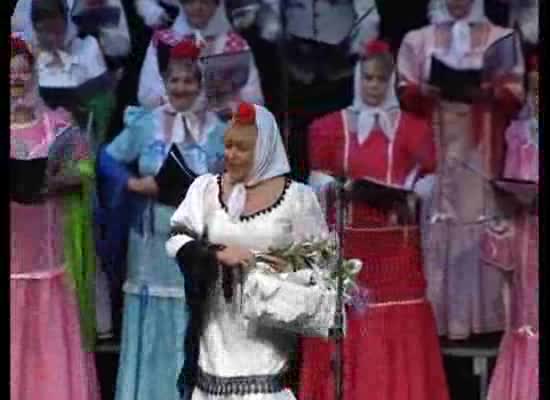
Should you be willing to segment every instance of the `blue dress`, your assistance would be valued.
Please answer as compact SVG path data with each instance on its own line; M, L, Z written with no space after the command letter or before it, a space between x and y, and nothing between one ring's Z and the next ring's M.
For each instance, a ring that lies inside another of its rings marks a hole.
M177 387L177 379L184 362L184 341L190 314L185 301L184 279L174 259L168 257L164 246L170 235L170 218L176 209L142 197L132 208L134 210L128 237L127 274L124 286L124 307L120 357L115 400L179 400L180 396ZM164 112L161 107L152 111L131 107L126 111L125 120L126 128L106 148L107 155L124 167L136 162L140 176L154 176L163 163L170 145L160 132L164 124ZM199 144L189 141L177 144L188 166L198 175L208 172L221 172L223 168L223 133L226 126L211 114L204 125L202 138ZM108 163L99 166L101 174L119 178L124 186L129 174L115 172L120 168Z

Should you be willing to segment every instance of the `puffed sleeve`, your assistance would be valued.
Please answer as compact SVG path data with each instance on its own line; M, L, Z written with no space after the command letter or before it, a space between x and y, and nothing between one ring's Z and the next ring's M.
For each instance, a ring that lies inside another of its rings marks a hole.
M166 93L165 86L159 69L157 55L157 48L155 44L155 37L151 41L147 50L140 74L138 90L138 99L140 104L145 107L153 108L163 104Z
M296 197L293 221L292 226L292 233L293 241L299 242L305 240L315 239L316 240L328 238L328 229L323 211L322 210L315 194L311 188L302 184L297 184L298 186Z
M173 234L167 242L166 247L169 256L176 258L181 249L189 243L199 238L204 234L205 227L206 204L205 199L208 188L214 181L214 176L211 174L206 174L197 178L190 186L185 198L175 212L170 221ZM193 235L179 228L184 228L193 232Z
M169 256L175 258L181 273L184 277L186 301L190 309L190 319L184 343L186 358L180 377L183 381L178 380L178 385L182 388L194 386L199 356L199 342L206 314L207 299L211 296L219 275L217 258L214 249L207 243L200 239L205 230L206 200L211 193L208 188L216 181L212 174L206 174L197 178L190 187L185 198L172 217L170 223L172 230L172 235L166 244L166 249ZM188 230L194 234L184 232Z
M87 73L86 76L86 80L90 80L100 76L107 72L107 68L103 54L98 42L95 37L88 35L82 39L82 49L80 55L81 59L80 61L86 69Z
M408 149L414 159L415 158L420 166L419 175L424 176L435 172L437 160L436 153L436 147L434 141L434 135L430 124L429 124L424 120L411 116L406 120L410 121L409 126L407 129L408 133L407 139Z
M134 107L128 107L124 115L125 128L106 148L107 154L119 162L130 163L137 159L144 145L145 135L148 129L146 125L150 123L151 114L142 108Z
M310 163L310 169L330 175L342 175L343 159L342 161L343 149L343 140L344 136L343 127L343 118L341 112L333 113L314 121L310 126L308 132L308 152Z
M422 54L423 46L423 36L425 32L417 30L408 33L404 38L398 53L397 62L398 84L398 90L399 96L404 108L414 113L425 117L429 115L433 105L433 100L428 97L423 95L421 91L422 78L422 68L425 61Z

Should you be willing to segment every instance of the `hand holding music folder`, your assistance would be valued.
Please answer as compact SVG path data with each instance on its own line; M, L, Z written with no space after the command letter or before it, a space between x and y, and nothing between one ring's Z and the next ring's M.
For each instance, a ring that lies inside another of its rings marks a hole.
M10 158L9 163L10 185L10 200L23 204L32 204L42 202L46 178L47 158L42 158L28 159L16 159Z
M185 197L188 189L197 176L187 165L176 144L172 144L167 156L155 178L158 188L157 200L161 203L173 207L178 207Z
M365 177L360 179L354 180L347 184L347 193L346 195L348 199L367 203L369 206L379 210L395 214L399 223L403 224L416 223L418 212L419 199L415 192L402 187L383 183Z
M433 55L432 57L429 83L434 86L440 89L442 97L448 100L458 102L469 103L473 102L474 94L480 91L482 80L482 71L478 69L457 69L450 66Z
M79 178L77 174L67 173L68 167L71 162L75 161L75 154L78 144L82 139L80 131L76 128L72 127L68 127L56 135L54 142L49 147L47 157L32 158L26 159L16 159L10 158L10 197L13 201L25 204L30 204L42 202L46 194L57 192L59 188L67 186L73 187L79 182Z
M532 181L520 180L504 178L505 179L499 179L491 180L491 184L499 191L510 195L519 203L525 206L531 206L536 202L538 195L538 183Z
M487 82L491 82L499 77L511 72L517 64L518 58L516 37L514 33L511 33L497 40L487 48L483 56L483 66L482 70L483 80Z

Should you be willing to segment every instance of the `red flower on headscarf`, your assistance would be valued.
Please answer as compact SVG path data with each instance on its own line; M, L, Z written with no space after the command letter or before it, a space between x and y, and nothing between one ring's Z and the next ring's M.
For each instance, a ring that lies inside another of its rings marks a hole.
M200 48L191 40L184 40L179 42L176 46L172 47L170 51L170 59L189 59L195 62L199 58L200 54Z
M23 55L27 57L31 64L33 63L34 59L33 55L29 46L26 41L16 35L12 34L10 37L11 57L18 55Z
M527 63L527 67L529 72L534 71L538 71L539 64L538 59L538 54L532 54L530 58L529 56Z
M386 42L381 40L373 40L368 42L365 46L364 50L365 56L372 56L374 55L390 53L391 51L390 45Z
M254 124L256 116L256 111L253 104L243 102L239 104L239 105L236 111L233 115L233 120L238 123L243 125L247 125Z

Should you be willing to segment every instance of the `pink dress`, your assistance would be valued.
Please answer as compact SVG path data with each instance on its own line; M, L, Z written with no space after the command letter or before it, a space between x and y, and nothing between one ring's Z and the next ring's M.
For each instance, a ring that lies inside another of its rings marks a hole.
M490 101L481 99L471 104L439 100L425 96L419 87L429 82L432 55L444 58L451 39L451 27L446 25L431 25L411 32L405 36L399 52L398 63L400 94L403 107L429 120L433 128L439 157L436 181L430 201L425 201L422 220L424 264L428 286L428 297L433 304L439 333L453 339L467 339L470 335L504 330L504 310L501 299L503 277L496 271L482 268L480 260L480 241L485 223L493 214L491 192L484 177L500 176L504 158L504 145L503 134L511 116L521 107L523 66L521 58L495 85L495 98ZM497 40L513 32L488 23L471 24L471 49L462 60L472 68L479 68L488 47Z
M42 204L21 204L10 200L10 330L11 350L10 373L10 398L16 400L99 400L100 396L95 367L94 354L83 352L77 303L69 279L64 270L63 247L63 213L61 197L51 197ZM25 159L46 157L57 128L69 125L65 116L58 113L43 113L39 120L25 127L10 127L10 158Z
M508 327L502 341L499 355L490 386L488 400L537 400L539 391L538 382L539 353L538 348L538 271L539 265L538 214L522 210L510 220L490 229L485 233L483 255L488 264L499 269L510 278L510 291L507 312ZM529 122L525 120L513 121L507 132L508 150L504 177L538 182L538 146L531 138L529 132Z
M405 225L392 222L393 209L388 210L359 199L349 201L344 234L344 257L359 258L364 263L357 279L359 286L367 292L367 308L351 306L347 308L347 331L344 340L343 369L344 379L344 400L374 399L379 400L448 400L449 398L432 308L425 296L426 285L422 265L419 228L417 224ZM345 176L355 180L366 177L395 186L410 188L419 176L433 171L435 167L435 154L430 127L422 120L402 112L394 139L390 140L379 128L374 128L362 145L357 138L353 112L344 110L321 118L312 125L310 135L312 169L336 176ZM299 400L334 400L334 372L332 359L335 349L332 341L306 337L302 341L302 361ZM329 225L335 226L335 200L328 194L327 213Z

